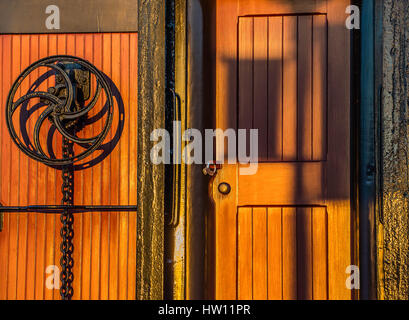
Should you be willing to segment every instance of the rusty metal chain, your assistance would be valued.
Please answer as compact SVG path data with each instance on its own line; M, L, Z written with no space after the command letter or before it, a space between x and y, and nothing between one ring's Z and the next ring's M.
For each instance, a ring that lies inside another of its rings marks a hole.
M60 217L62 224L61 232L60 233L62 240L60 248L62 255L60 262L62 269L60 275L61 282L60 293L62 300L71 300L73 293L73 289L72 285L74 278L73 272L72 271L74 263L72 255L74 250L73 241L74 231L73 229L74 217L72 213L69 209L64 209L64 210ZM64 166L62 170L62 179L63 177L62 192L63 196L62 205L73 205L73 174L72 165L68 166ZM73 150L73 146L67 138L63 138L63 158L67 159L72 156Z

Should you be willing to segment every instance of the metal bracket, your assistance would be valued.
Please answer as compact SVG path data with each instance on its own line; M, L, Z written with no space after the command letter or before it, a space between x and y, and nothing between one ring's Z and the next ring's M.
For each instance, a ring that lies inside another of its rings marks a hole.
M86 101L90 98L91 90L90 86L91 80L91 73L83 66L77 63L67 62L63 62L56 64L68 77L72 85L73 93L72 103L65 106L64 112L78 112L84 109ZM55 77L55 86L47 88L47 92L55 96L61 100L67 99L69 93L68 92L63 75L57 74ZM81 129L80 118L76 118L65 124L66 129L76 126L77 130ZM44 97L40 98L40 102L51 106L51 101ZM51 123L55 125L54 117L50 114L48 118Z
M90 95L90 79L91 75L88 69L87 71L81 64L75 63L69 63L63 62L57 64L67 75L71 82L74 89L74 101L79 104L89 99ZM68 93L65 85L63 75L57 74L55 78L55 87L49 87L47 91L61 99L67 98ZM47 104L51 104L49 100L44 98L40 98L40 102Z

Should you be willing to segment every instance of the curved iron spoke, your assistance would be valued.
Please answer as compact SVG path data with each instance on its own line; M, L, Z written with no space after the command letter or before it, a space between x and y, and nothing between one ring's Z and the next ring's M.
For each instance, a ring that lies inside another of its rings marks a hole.
M66 87L68 91L68 93L64 107L65 108L68 110L68 107L71 105L73 97L73 89L72 84L68 76L64 70L58 66L53 64L46 64L46 66L56 70L60 73L64 80L66 84Z
M93 137L94 138L80 138L72 135L68 132L65 129L60 120L58 115L54 115L53 118L57 129L66 139L70 140L79 144L88 143L93 143L99 136L98 134L97 138Z
M34 144L36 148L36 151L45 158L47 158L47 156L44 152L41 146L40 141L39 134L40 136L40 130L42 125L49 115L52 113L54 107L53 105L48 107L45 111L41 113L37 121L36 122L34 129L33 140L34 138Z
M13 105L10 114L13 115L18 106L22 104L26 101L35 98L42 98L47 100L55 104L61 104L62 101L55 96L50 94L47 92L38 91L40 92L35 92L27 94L18 99Z

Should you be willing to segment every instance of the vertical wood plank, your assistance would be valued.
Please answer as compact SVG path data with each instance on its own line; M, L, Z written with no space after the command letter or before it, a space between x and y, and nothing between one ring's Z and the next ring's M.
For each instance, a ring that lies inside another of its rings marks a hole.
M221 9L217 11L216 18L216 26L225 32L216 34L216 43L217 51L215 52L216 58L216 72L217 76L215 80L216 82L216 105L223 107L219 110L216 110L216 127L225 130L229 128L236 129L238 124L237 111L237 85L233 79L237 79L237 52L238 44L237 31L238 18L237 14L239 5L237 0L217 0L217 6ZM226 33L231 36L225 37Z
M239 124L237 112L237 82L238 72L237 68L238 50L238 19L237 12L239 6L237 0L216 0L216 7L220 8L215 13L215 24L218 30L224 30L215 34L215 62L214 69L215 79L214 102L218 107L215 111L215 127L224 130L229 128L236 129ZM234 166L225 168L216 180L221 182L220 179L227 179L232 187L232 193L225 198L229 201L224 203L219 203L216 210L224 213L214 217L216 224L220 223L223 228L215 228L214 232L215 236L214 251L216 262L213 275L214 279L214 297L217 299L237 299L237 289L235 285L237 282L237 273L230 270L235 270L236 262L236 252L231 252L231 247L235 247L237 240L236 236L237 232L237 210L235 198L237 190L235 177L238 169ZM220 268L220 263L219 258L222 258L224 266L228 269ZM219 152L222 151L220 147L216 146ZM219 197L216 190L212 192ZM226 34L232 35L226 39Z
M82 243L82 263L81 270L82 268L81 291L81 299L88 300L90 299L91 289L91 275L92 271L91 267L92 263L91 256L92 240L91 236L92 232L92 218L95 213L82 213L83 224ZM93 191L93 171L89 169L82 170L83 182L83 191L82 203L87 204L92 204L94 195ZM94 61L94 55L95 49L93 46L93 34L85 34L82 40L84 45L83 54L83 58L93 63ZM95 136L93 131L94 127L94 123L85 127L82 132L85 137L90 137ZM93 94L95 89L91 89L91 95Z
M110 258L110 244L109 239L111 232L111 227L110 223L112 213L102 213L101 226L101 280L100 287L101 285L100 299L107 300L109 296L109 280ZM111 204L111 194L110 189L111 175L110 168L112 155L105 159L102 165L102 195L104 195L103 204ZM110 78L112 75L111 53L110 55L112 45L112 34L103 34L103 40L102 61L104 73ZM113 136L112 131L108 134L108 139L112 139Z
M297 298L300 300L312 300L312 276L313 272L312 257L312 220L311 222L312 209L304 207L305 208L297 208L297 280Z
M352 299L352 291L345 286L345 269L352 264L351 257L351 235L350 170L350 127L350 55L345 53L350 53L350 30L346 29L344 18L339 14L350 4L350 0L328 0L328 119L328 172L336 174L337 179L332 178L327 180L328 239L329 285L329 299Z
M46 271L48 266L54 265L55 257L54 258L55 250L55 245L54 238L55 240L56 222L56 215L50 214L45 216L46 222L46 230L45 268L44 272ZM56 170L51 168L47 168L47 187L46 204L56 204ZM57 54L57 35L48 35L48 42L47 55L49 56ZM44 282L45 292L45 300L52 300L54 296L54 290L46 287ZM56 85L52 79L48 78L46 82L47 88ZM45 136L51 128L51 124L47 121L44 125L45 129ZM55 150L55 143L52 142L53 150ZM45 274L46 279L51 274ZM44 141L45 145L47 145L47 141Z
M137 34L130 34L130 58L129 67L130 71L129 78L130 84L129 91L129 116L130 122L129 133L130 137L129 146L129 156L131 160L129 164L129 204L136 204L137 202L136 184L137 180L137 164L135 160L137 157L137 139L135 138L137 135L137 126L132 124L137 123L137 89L138 85L137 70L137 56L138 38ZM128 259L128 299L132 300L136 298L136 236L137 227L136 212L129 212L129 236Z
M28 223L28 236L27 257L28 261L26 282L27 280L26 298L31 300L36 298L37 254L37 239L38 225L40 214L36 214L29 214ZM30 204L34 203L38 203L38 179L37 181L38 173L38 169L39 165L37 161L30 159L29 175L30 187L28 191L28 201ZM39 35L30 35L29 45L30 49L28 53L29 57L29 64L33 63L38 60ZM28 121L28 131L32 133L36 120L33 114ZM34 71L29 77L29 83L32 84L38 77L38 71ZM28 107L30 110L35 105L31 101Z
M312 16L298 16L298 61L297 71L298 69L298 92L297 96L298 100L297 104L298 116L298 129L298 160L307 161L312 160L312 122L312 42Z
M267 259L268 255L267 250L267 244L268 240L267 231L267 208L253 208L253 228L252 232L253 236L252 242L253 252L253 299L258 300L266 300L268 291Z
M328 257L327 244L328 239L327 228L327 216L325 208L313 208L312 223L312 239L313 255L312 259L313 265L312 267L313 271L313 300L324 300L328 299L328 265L327 261Z
M1 190L1 201L4 203L10 203L10 196L11 186L10 184L11 178L10 150L11 146L6 125L2 125L2 142L1 165L2 163L1 172L2 181ZM9 258L10 258L9 251L10 241L9 243L10 231L10 214L4 214L4 228L0 235L2 242L1 252L4 259L1 265L0 279L2 284L1 296L4 300L8 298ZM6 35L2 37L2 72L1 76L3 85L1 89L3 99L6 99L10 87L11 73L11 66L10 62L11 58L11 50L12 48L10 35Z
M114 300L118 299L119 289L118 283L119 275L119 257L118 253L119 249L119 234L120 230L119 221L119 213L114 211L111 215L110 227L110 259L109 282L109 299ZM120 176L120 154L122 150L121 146L119 143L111 153L111 184L110 182L111 190L111 204L118 205L120 200L120 181L114 177ZM112 75L111 79L119 89L121 85L120 70L120 34L112 34L112 47L111 51L112 59ZM113 123L119 123L119 117L118 113L114 113L113 119Z
M258 129L259 137L259 161L266 161L268 158L268 114L267 104L268 100L268 66L267 62L268 50L268 17L258 17L254 19L253 33L254 31L254 43L253 72L254 89L253 98L253 109L254 119L253 128Z
M267 247L268 245L268 300L282 300L282 283L283 279L282 262L282 208L268 208L267 224L268 240Z
M60 217L56 217L55 243L55 257L54 264L60 268L61 268L60 263L61 258L62 254L60 250L60 245L61 239L60 232L62 225ZM62 55L67 54L67 34L61 34L57 36L57 53ZM56 181L55 188L57 192L56 197L56 203L59 204L61 203L62 197L60 190L62 183L62 173L59 169L56 174ZM55 151L57 155L62 156L62 137L56 133L56 149ZM54 299L57 300L61 299L59 289L54 289ZM74 274L74 281L76 280Z
M36 242L37 246L36 265L36 299L43 300L45 297L45 285L46 239L47 230L46 219L46 215L42 213L37 215L37 238ZM41 186L43 189L37 193L37 203L45 206L47 199L47 188L46 184L48 172L48 166L39 163L37 172L38 186ZM46 57L48 52L48 35L44 34L39 35L38 52L38 59ZM42 91L47 91L47 86L46 82L42 82L38 89ZM37 71L36 77L34 81L41 75L40 72L44 72L45 67ZM42 110L35 111L35 115L33 120L38 118Z
M100 280L101 257L102 215L100 212L94 212L91 216L91 272L90 279L91 283L90 294L90 299L94 300L98 300L100 296L101 285ZM103 196L102 192L103 176L102 172L103 161L92 168L92 190L93 194L92 201L93 205L101 205ZM102 41L102 34L93 34L92 39L88 40L93 42L93 53L94 51L93 61L94 65L100 70L102 70L102 56L103 52ZM93 124L93 136L102 131L102 121L98 121ZM96 110L100 110L103 106L103 101L97 101ZM95 159L99 154L99 150L98 153L92 158ZM94 82L94 88L96 88L96 83ZM91 115L94 116L95 112Z
M19 242L19 219L20 214L11 214L9 218L9 259L8 282L8 299L17 299L17 281L18 283L17 275L19 248L18 246ZM11 158L11 165L10 169L12 173L10 177L10 182L12 190L10 197L10 203L19 204L20 193L18 188L20 181L20 157L19 150L13 142L11 145L11 154L7 155ZM21 59L21 45L20 36L13 36L11 42L11 50L12 56L11 58L13 62L11 65L11 80L15 79L19 74ZM14 124L18 133L20 130L20 126L19 121L15 121ZM16 94L20 95L22 89L18 89Z
M240 129L249 129L253 128L253 66L254 58L253 54L254 32L254 18L250 17L244 17L239 19L239 41L238 45L239 47L238 86L239 101L238 110L238 123ZM246 144L246 149L249 150L250 144L248 140Z
M236 179L238 170L236 165L226 165L223 169L216 177L212 192L217 201L215 220L216 227L215 232L215 257L216 261L215 266L215 298L228 300L237 299L238 295L238 286L240 286L237 269L238 257L239 253L232 249L238 245L238 212L236 200L238 187ZM229 195L223 195L217 190L217 186L223 181L228 182L231 187L231 191ZM251 214L251 208L247 213ZM251 246L251 240L248 245Z
M283 161L292 161L297 160L297 17L291 16L285 16L283 26L283 109Z
M28 224L28 213L21 213L19 217L19 241L18 248L19 246L17 285L17 299L21 300L26 298L26 277L28 261L27 260L27 246ZM30 182L28 179L29 175L29 158L25 156L21 156L20 161L20 197L19 201L21 205L25 205L29 204L28 199L28 194ZM21 53L20 72L27 66L29 65L29 35L21 35ZM26 79L21 85L21 90L22 94L26 93L29 89L29 83Z
M123 114L119 115L119 120L123 127L123 131L120 143L120 168L119 177L120 187L119 185L120 193L119 201L121 205L129 205L129 139L129 120L125 122L125 115L129 117L129 34L121 34L120 41L120 46L121 50L120 55L120 90L124 106ZM118 298L122 300L127 299L127 275L128 277L127 269L129 228L128 212L119 212L119 239L118 264L119 272L118 281L119 293Z
M283 154L283 124L282 120L283 112L283 74L282 70L283 64L283 17L269 17L268 30L268 83L268 159L271 161L281 161Z
M323 15L313 16L313 96L313 136L313 160L326 160L327 148L327 78L327 18Z
M253 219L252 208L239 208L238 211L238 300L248 300L253 299L253 229Z
M283 300L297 300L297 249L296 210L295 208L283 208L283 241L282 239L283 247Z
M73 255L74 263L73 269L74 279L73 288L74 292L73 299L80 300L82 296L83 264L83 250L84 236L83 238L84 222L83 213L74 213L74 240L73 238L74 251ZM69 34L67 37L67 53L84 58L84 34ZM84 172L82 171L74 171L74 196L73 200L76 205L84 202ZM79 152L80 148L78 145L74 144L74 152Z
M0 234L0 256L4 258L0 262L0 299L2 300L6 299L6 287L4 284L7 280L6 272L7 268L6 266L7 262L6 255L6 230L9 227L3 224L3 230ZM4 86L3 71L3 38L0 38L0 98L3 102L3 90ZM1 120L0 125L0 147L4 146L3 145L3 128L4 126ZM3 182L0 178L0 200L2 204L4 202L2 189L3 187ZM4 172L3 171L2 162L2 157L0 154L0 173ZM5 217L3 214L3 223L5 223Z

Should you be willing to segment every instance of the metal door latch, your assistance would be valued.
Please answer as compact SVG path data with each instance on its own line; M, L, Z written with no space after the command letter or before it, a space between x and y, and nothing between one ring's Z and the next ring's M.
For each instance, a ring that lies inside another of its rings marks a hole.
M208 162L204 167L202 171L205 176L209 175L208 176L212 177L216 175L218 170L220 170L222 166L220 164L213 162Z

